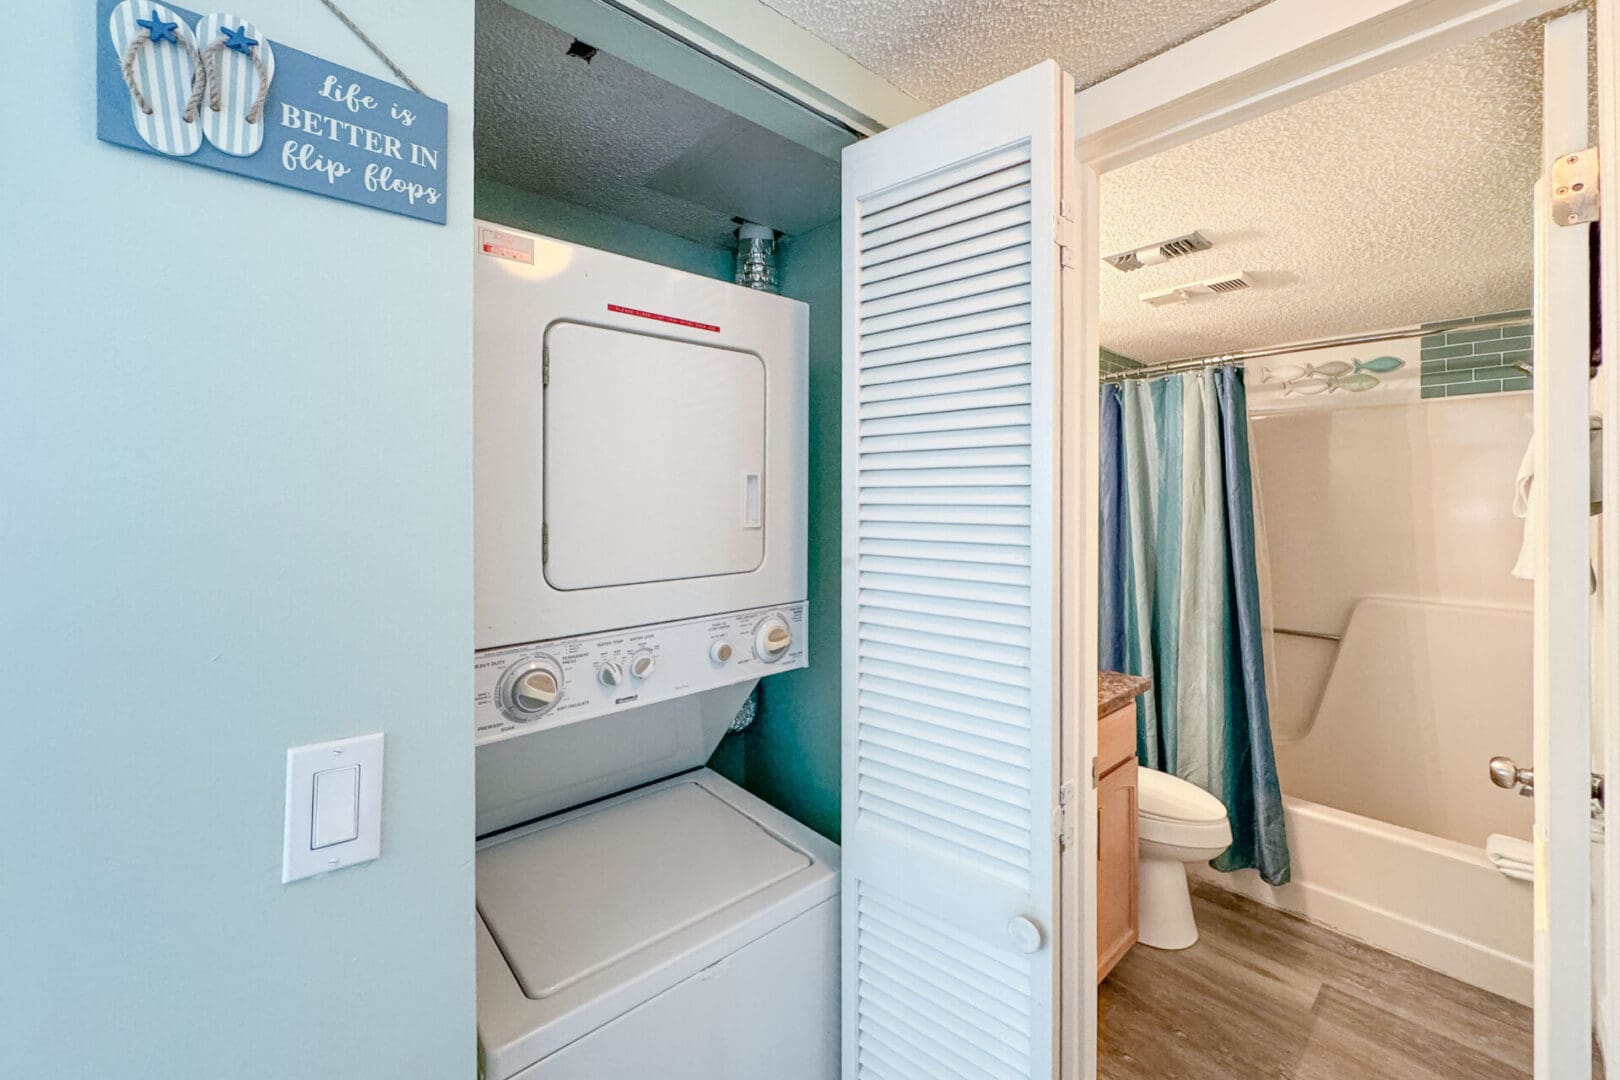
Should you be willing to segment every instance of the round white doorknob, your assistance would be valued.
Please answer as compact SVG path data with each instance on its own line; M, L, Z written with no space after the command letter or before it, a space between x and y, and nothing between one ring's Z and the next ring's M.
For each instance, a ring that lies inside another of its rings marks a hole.
M651 675L656 665L656 659L653 653L643 650L631 658L630 665L630 672L635 678L644 680Z
M550 706L557 700L560 690L557 678L552 672L545 670L538 670L529 673L518 680L515 689L515 695L520 706L533 711L540 711Z
M775 662L786 654L792 643L792 635L786 621L779 616L771 616L759 624L755 632L754 648L756 656L761 660L768 663Z
M1022 953L1031 954L1039 950L1043 942L1043 934L1039 924L1024 916L1013 917L1006 929L1013 947Z
M606 661L599 667L598 678L603 687L613 688L622 685L626 676L624 666L616 661Z
M709 656L712 662L719 664L724 664L730 661L733 655L733 646L727 641L716 641L711 644L709 651Z

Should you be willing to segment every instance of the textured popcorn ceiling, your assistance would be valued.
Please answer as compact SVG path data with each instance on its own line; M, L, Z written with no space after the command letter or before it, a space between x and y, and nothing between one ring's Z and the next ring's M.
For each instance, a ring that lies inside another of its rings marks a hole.
M1102 252L1108 254L1198 229L1216 243L1213 249L1127 273L1102 267L1101 340L1105 347L1143 362L1203 355L1531 306L1531 197L1539 156L1541 31L1527 24L1373 77L1102 176ZM1139 294L1242 269L1259 283L1249 291L1153 309L1139 301Z
M1258 0L763 0L772 7L888 81L930 105L943 103L1049 58L1059 61L1084 87L1260 6Z
M498 0L477 0L474 167L480 177L596 210L707 245L731 247L736 215L795 235L838 217L839 163L601 51L588 63L565 55L573 37Z
M602 211L699 242L725 245L734 226L729 215L643 186L643 179L675 160L688 145L731 118L724 110L602 52L589 64L563 55L574 38L498 0L478 0L476 13L475 160L478 175L515 187Z

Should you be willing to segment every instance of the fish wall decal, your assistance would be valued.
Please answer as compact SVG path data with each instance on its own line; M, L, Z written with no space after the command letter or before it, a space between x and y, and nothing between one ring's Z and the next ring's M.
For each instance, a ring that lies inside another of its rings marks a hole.
M1335 387L1358 393L1366 391L1380 385L1381 381L1377 376L1360 371L1340 377L1334 380Z
M1356 372L1369 371L1384 374L1396 371L1405 365L1405 361L1394 356L1384 355L1365 361L1357 360L1353 362Z

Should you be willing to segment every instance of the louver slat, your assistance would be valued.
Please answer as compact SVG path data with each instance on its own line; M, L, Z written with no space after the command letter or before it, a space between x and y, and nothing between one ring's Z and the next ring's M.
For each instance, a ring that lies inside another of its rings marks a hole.
M848 149L844 155L843 787L844 1076L852 1080L1034 1080L1056 1074L1055 834L1058 732L1055 714L1057 411L1060 388L1059 176L1073 142L1062 107L1073 85L1050 63Z

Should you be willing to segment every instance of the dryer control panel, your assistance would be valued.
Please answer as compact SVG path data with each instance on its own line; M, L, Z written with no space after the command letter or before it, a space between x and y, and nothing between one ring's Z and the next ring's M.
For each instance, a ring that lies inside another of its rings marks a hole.
M475 707L476 743L482 744L721 687L807 665L806 604L800 602L483 651L475 654Z

